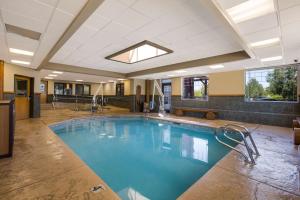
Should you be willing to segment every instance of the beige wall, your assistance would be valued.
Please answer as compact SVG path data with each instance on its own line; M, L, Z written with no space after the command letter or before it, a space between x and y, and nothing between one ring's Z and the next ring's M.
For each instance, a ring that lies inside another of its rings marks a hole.
M241 71L234 71L218 73L213 73L208 75L209 78L208 93L211 96L224 96L226 95L231 96L235 96L244 95L245 90L244 89L245 81L244 70L239 70ZM182 87L181 86L182 82L181 78L173 78L172 81L172 95L181 95L181 91Z
M225 95L231 96L244 95L245 93L245 81L244 70L239 70L241 71L233 71L229 72L217 73L209 74L209 79L208 92L209 96L220 95L220 96Z
M34 78L34 91L35 93L39 93L40 91L40 79L39 72L25 67L22 67L15 65L7 63L5 63L4 66L4 91L7 92L14 92L14 77L15 75L19 75L26 76Z
M124 83L124 95L132 95L134 94L133 85L133 79L128 79L130 80L125 80Z
M173 78L171 79L172 91L172 95L177 95L175 96L181 95L181 78Z
M50 80L48 80L48 94L54 94L54 81Z
M103 84L103 94L105 95L115 95L116 93L116 83L114 82L110 83L107 83ZM94 95L97 91L100 85L101 84L91 84L91 95ZM99 95L101 95L102 94L101 91L102 93L101 89L98 94Z

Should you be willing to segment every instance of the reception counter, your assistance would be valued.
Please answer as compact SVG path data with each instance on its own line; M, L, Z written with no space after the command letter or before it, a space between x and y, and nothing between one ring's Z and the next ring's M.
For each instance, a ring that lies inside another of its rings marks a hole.
M13 152L14 132L15 117L14 104L14 100L0 100L0 158L11 157Z

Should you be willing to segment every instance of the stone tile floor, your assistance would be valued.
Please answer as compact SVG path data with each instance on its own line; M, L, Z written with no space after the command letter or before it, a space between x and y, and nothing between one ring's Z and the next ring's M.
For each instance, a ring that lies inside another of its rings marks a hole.
M90 169L49 129L47 125L69 119L92 116L89 112L83 111L76 112L66 109L43 110L41 118L17 121L16 126L14 153L14 158L0 160L0 200L37 199L53 200L68 199L119 199L117 195ZM253 132L253 136L262 155L256 159L257 164L253 166L246 164L238 153L232 151L218 163L205 175L178 198L182 200L223 199L291 199L300 199L300 183L299 179L300 153L299 147L292 144L292 129L286 128L253 124L246 124ZM206 126L217 127L229 122L222 120L215 120L211 121L188 117L167 116L166 119L180 122L205 125ZM130 114L126 109L111 108L98 115L111 115ZM98 193L93 193L89 191L91 187L102 183L106 189Z

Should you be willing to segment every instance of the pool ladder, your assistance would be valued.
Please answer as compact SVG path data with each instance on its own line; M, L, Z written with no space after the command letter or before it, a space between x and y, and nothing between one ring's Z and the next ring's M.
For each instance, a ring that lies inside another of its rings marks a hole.
M253 139L249 130L244 126L236 124L227 124L223 126L218 129L221 130L224 136L228 139L232 141L242 145L245 146L246 149L248 153L248 157L245 153L238 149L228 144L221 140L218 136L217 129L216 129L215 133L215 137L217 141L226 146L234 150L239 153L244 157L246 163L255 164L255 161L253 155L259 156L260 155ZM242 140L242 142L237 140L233 138L228 135L229 131L231 133L235 133L241 136ZM249 138L252 145L253 149L250 147L247 141L247 137Z

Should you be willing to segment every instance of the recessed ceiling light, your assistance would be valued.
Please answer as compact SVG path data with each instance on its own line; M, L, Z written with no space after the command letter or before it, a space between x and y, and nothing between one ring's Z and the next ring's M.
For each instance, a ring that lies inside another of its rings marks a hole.
M11 60L12 63L18 64L29 65L30 63L31 62L17 60Z
M224 65L218 64L220 65L214 65L208 66L212 69L219 69L224 68Z
M280 60L284 57L280 56L275 56L273 57L262 58L261 61L261 62L265 62L274 61Z
M33 52L19 49L11 48L9 48L9 51L12 53L25 55L29 56L33 56L35 54Z
M275 11L273 0L249 0L231 8L227 9L227 12L231 18L235 23L239 23L245 21L255 18L271 13Z
M178 70L174 72L179 73L184 73L188 71L183 70Z
M122 81L127 80L125 79L121 79L121 78L117 80Z
M45 79L54 79L51 77L45 77Z
M110 80L107 82L112 82L110 83L114 82L114 80Z
M63 74L63 72L58 71L54 71L51 73L59 74Z
M176 76L174 75L170 74L172 75L168 75L166 76L172 77Z
M99 83L103 84L107 82L102 81Z
M78 82L82 82L84 80L75 80Z
M50 74L47 76L56 77L58 76L54 74Z
M269 39L256 42L250 44L251 47L262 47L272 45L279 43L280 39L281 38L271 38L273 39Z

